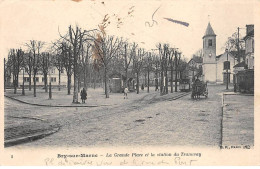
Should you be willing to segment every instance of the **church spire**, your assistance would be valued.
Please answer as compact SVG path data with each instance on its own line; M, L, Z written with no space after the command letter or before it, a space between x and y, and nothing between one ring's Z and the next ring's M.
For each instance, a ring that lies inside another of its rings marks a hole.
M209 22L205 33L203 37L203 38L207 36L216 36L216 35L213 30L211 26L210 22Z

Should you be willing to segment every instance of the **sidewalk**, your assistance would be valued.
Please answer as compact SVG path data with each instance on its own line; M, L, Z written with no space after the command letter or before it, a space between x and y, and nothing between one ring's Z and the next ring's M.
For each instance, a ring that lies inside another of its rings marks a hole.
M49 93L45 93L43 89L37 89L36 96L35 98L33 95L33 89L29 92L27 88L25 92L25 96L20 95L22 94L21 90L17 90L17 94L14 94L12 89L8 90L4 93L6 97L22 102L28 104L39 106L68 107L92 107L107 106L118 105L124 103L126 99L124 99L123 93L109 93L109 98L105 98L105 96L104 92L102 88L98 88L94 89L93 88L89 88L87 92L87 98L86 103L82 104L83 103L77 104L72 103L73 95L73 90L71 90L71 94L67 96L67 90L65 89L61 90L63 91L58 91L58 89L53 89L52 94L52 100L48 99L49 97ZM128 100L130 101L135 100L144 96L148 94L145 89L145 91L140 91L138 95L134 92L128 93ZM78 98L79 96L79 102L81 102L80 95L79 93ZM150 93L156 93L155 91L151 90Z
M232 92L225 92L223 98L223 126L222 145L225 146L237 146L248 145L253 146L254 144L254 96L252 95L245 95Z

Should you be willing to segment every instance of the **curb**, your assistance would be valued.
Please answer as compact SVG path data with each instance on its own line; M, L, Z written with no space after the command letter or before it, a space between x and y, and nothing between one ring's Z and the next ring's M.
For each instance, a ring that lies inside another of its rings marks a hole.
M25 104L36 106L51 107L93 107L108 106L113 106L111 105L85 105L81 106L73 105L46 105L42 104L30 103L14 98L10 96L4 95L4 96L8 98L19 102Z
M54 128L53 130L45 132L46 133L37 134L25 137L22 137L18 138L5 141L4 142L4 147L8 147L20 144L29 142L40 139L55 133L59 131L60 127L56 127L58 128Z
M229 92L223 92L224 95L234 95L247 96L254 96L254 94L245 94L241 93Z

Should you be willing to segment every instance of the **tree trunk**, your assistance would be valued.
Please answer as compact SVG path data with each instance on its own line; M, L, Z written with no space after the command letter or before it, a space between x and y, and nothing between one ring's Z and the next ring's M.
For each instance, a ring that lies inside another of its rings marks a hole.
M145 77L144 86L147 86L147 74L145 72Z
M48 92L47 83L47 73L44 73L44 84L45 92L47 93Z
M163 69L163 63L161 63L161 74L160 79L161 77L160 82L160 94L162 97L163 93L163 88L164 82Z
M172 59L171 61L171 83L170 81L171 89L171 93L173 93L173 68Z
M75 72L74 75L74 83L73 98L73 103L79 103L78 100L78 78Z
M80 78L78 78L78 93L80 93L81 83Z
M178 73L177 69L175 69L175 92L177 92L177 77Z
M86 74L86 69L84 65L84 80L83 78L84 82L84 86L85 90L87 87L86 83L87 77L86 76L87 72Z
M128 73L128 69L125 69L125 79L126 77L125 82L125 86L123 86L129 88L128 83L128 75L127 77Z
M14 90L14 94L18 93L17 92L16 78L16 76L17 75L13 74L13 82Z
M107 85L107 69L105 66L105 73L104 74L105 78L104 76L105 82L105 92L106 98L109 98L109 95Z
M36 97L36 74L35 72L33 76L34 88L34 97Z
M61 88L61 83L60 85L61 81L61 69L59 69L59 82L58 86L59 85L58 89L60 92Z
M137 94L139 94L139 73L137 73L137 87L136 85Z
M19 69L17 70L16 79L16 86L18 89L19 85Z
M149 71L149 67L148 69L147 76L148 80L147 87L147 92L149 93L150 80L149 74L150 72Z
M94 75L94 90L96 87L96 74L95 70L93 71Z
M31 72L29 75L29 91L31 91Z
M168 76L167 67L166 65L165 78L165 93L168 94Z
M70 89L71 91L71 75L67 75L68 81L67 80L68 83L67 85L68 93L66 94L70 95L71 94Z

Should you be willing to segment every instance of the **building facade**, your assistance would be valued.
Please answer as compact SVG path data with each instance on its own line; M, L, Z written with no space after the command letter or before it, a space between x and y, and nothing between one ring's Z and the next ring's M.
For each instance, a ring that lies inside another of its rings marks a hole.
M202 57L200 57L196 56L192 58L188 63L189 68L188 75L189 79L192 81L196 79L197 78L201 77L202 73L202 67L203 61Z
M202 75L203 81L207 81L211 83L215 83L217 78L217 72L216 53L216 35L213 30L210 23L209 22L205 33L202 39L203 39L203 61L202 65L203 73Z
M57 68L56 67L52 67L49 71L47 78L48 83L51 82L52 86L58 86L59 84L59 72ZM43 71L38 71L37 75L36 76L36 85L39 86L44 86L44 76L42 72ZM67 74L65 70L64 69L61 71L60 78L60 85L66 87L67 87ZM19 73L18 80L18 87L21 87L23 84L23 71L22 69ZM29 75L24 70L24 86L27 87L29 86ZM74 77L72 74L71 79L71 84L72 86L74 81ZM31 76L31 84L33 87L33 73ZM12 80L9 82L13 83L13 78L9 79Z
M246 36L244 37L245 43L245 62L247 65L248 69L254 69L254 25L246 25Z
M207 81L211 83L214 83L223 84L227 82L229 83L233 83L233 76L234 68L233 68L237 63L236 55L234 55L234 51L226 51L222 54L218 55L216 55L216 46L217 42L216 39L216 35L214 32L210 23L209 22L205 33L203 37L203 54L202 73L202 77L203 81ZM229 62L229 66L228 70L224 69L224 64L225 62Z
M225 51L223 54L219 55L216 57L217 67L217 76L216 83L221 84L226 83L228 80L228 83L233 83L233 76L234 68L233 68L237 63L237 61L234 55L233 56L233 52ZM227 72L224 68L224 62L227 61L230 63L230 70L229 68Z

